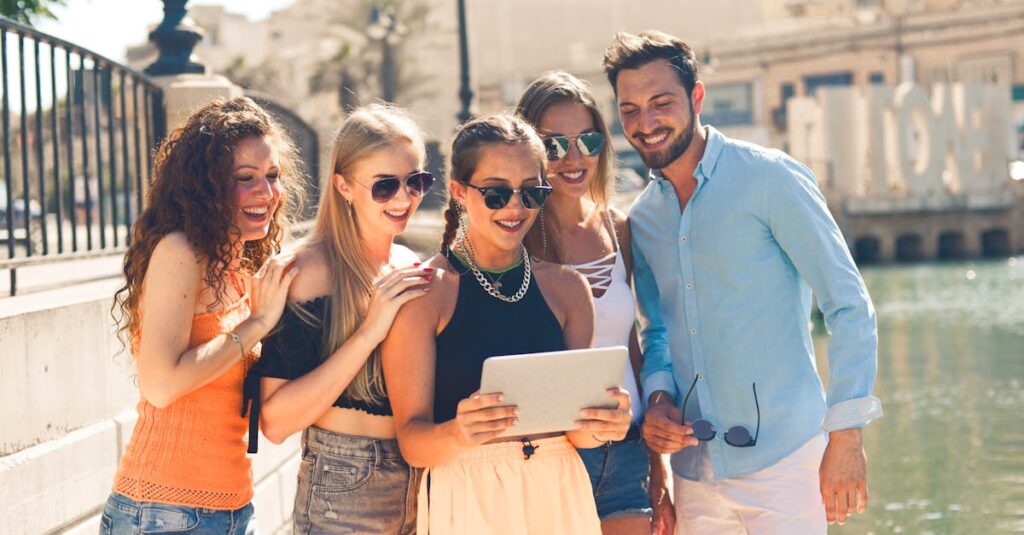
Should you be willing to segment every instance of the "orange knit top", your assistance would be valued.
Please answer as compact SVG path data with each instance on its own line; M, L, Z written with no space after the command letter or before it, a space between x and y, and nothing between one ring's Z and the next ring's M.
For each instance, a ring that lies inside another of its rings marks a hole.
M222 510L240 509L252 500L253 486L250 460L246 455L247 420L241 416L244 374L258 356L255 350L218 378L160 410L142 398L137 405L138 419L115 478L114 491L137 501L166 503L194 507ZM193 315L189 349L232 330L250 315L250 306L247 295L237 302L221 310Z

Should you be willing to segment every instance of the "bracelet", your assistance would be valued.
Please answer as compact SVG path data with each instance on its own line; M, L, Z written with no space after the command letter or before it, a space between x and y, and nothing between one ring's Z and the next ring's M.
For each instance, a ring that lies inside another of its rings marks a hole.
M241 357L243 360L246 356L246 352L242 343L240 336L234 331L229 331L231 332L226 333L231 339L233 342L237 344L240 352Z

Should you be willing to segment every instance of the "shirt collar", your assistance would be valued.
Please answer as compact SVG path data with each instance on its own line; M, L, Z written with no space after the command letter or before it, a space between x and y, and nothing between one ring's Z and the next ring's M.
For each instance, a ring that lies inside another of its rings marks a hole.
M706 143L703 157L695 168L694 175L699 181L708 180L713 173L718 161L725 143L725 137L716 129L710 125L706 125ZM650 170L650 179L664 182L665 178L661 170Z

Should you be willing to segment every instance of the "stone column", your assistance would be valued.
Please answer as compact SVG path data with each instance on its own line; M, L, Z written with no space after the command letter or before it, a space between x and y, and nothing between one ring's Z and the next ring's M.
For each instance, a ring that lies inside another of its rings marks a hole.
M155 81L163 90L163 101L166 113L166 124L168 132L182 125L190 114L196 109L215 99L222 98L233 98L243 95L243 90L223 76L214 74L180 74L175 75L156 77Z

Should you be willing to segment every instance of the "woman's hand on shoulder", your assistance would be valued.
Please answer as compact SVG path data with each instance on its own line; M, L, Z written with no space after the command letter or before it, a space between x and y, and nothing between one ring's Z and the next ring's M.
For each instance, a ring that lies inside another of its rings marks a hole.
M250 320L256 322L265 333L270 331L276 325L282 314L288 298L290 286L300 271L295 264L295 253L286 253L270 257L252 278L251 307Z
M384 341L388 334L398 312L405 303L425 295L430 291L436 272L435 268L421 263L416 263L409 267L396 269L375 281L365 319L357 332L364 336L375 346Z

